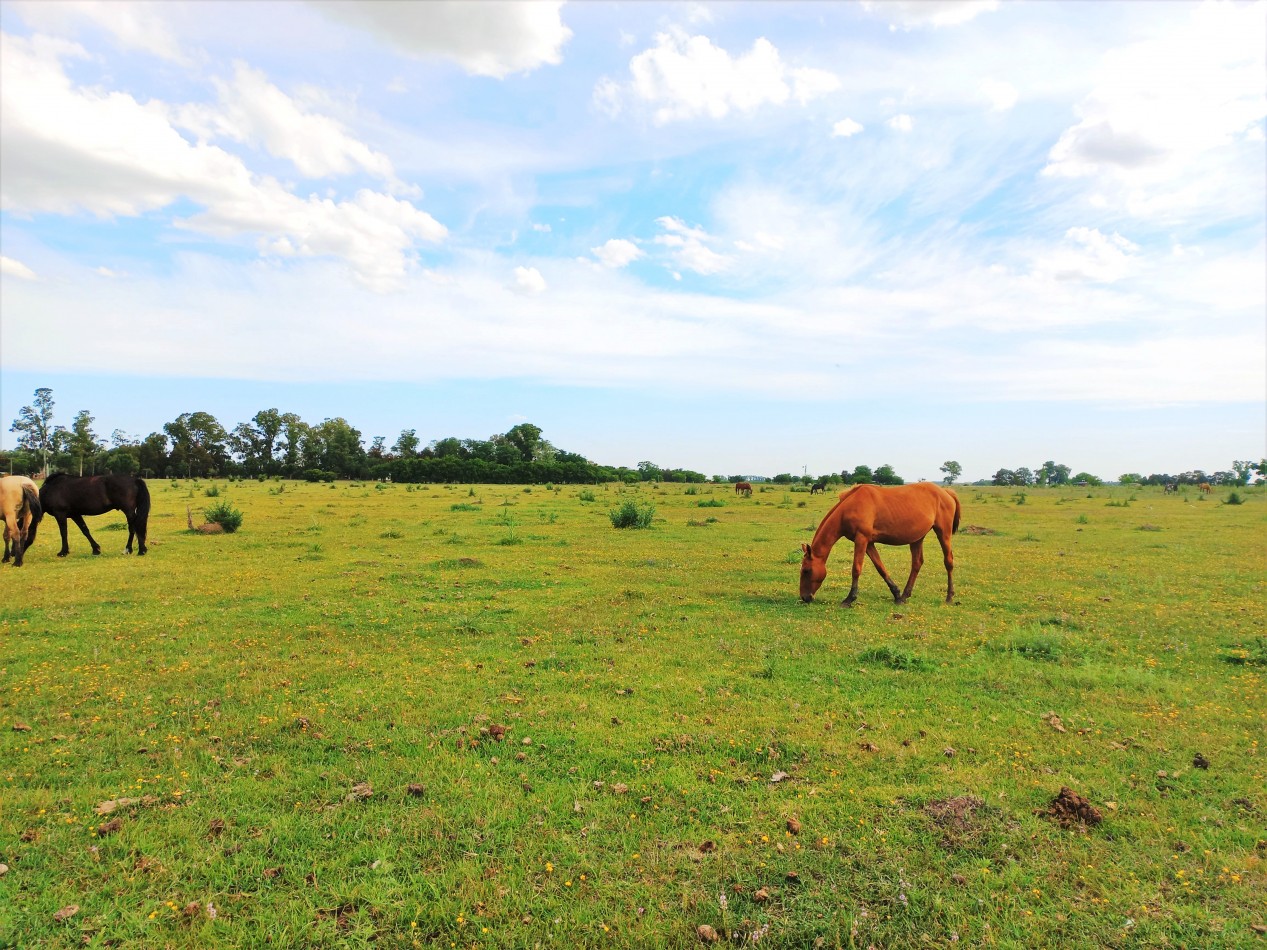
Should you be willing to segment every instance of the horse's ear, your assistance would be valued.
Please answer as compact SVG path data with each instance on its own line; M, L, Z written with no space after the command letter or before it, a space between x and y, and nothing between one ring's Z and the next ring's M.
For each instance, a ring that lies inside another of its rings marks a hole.
M801 547L805 555L808 556L810 553L810 548L808 544L802 543Z

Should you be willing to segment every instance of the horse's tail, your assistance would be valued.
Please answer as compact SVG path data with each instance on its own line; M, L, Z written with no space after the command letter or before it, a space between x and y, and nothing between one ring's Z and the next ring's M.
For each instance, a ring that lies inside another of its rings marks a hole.
M151 505L150 493L144 479L137 477L136 479L137 489L135 515L144 521L148 519Z
M29 548L35 539L38 525L43 516L43 510L37 490L29 485L23 485L23 494L26 506L31 515L31 519L25 543L25 547Z
M958 497L956 493L947 489L954 502L954 514L952 526L952 534L957 533L960 524L961 514L961 506Z

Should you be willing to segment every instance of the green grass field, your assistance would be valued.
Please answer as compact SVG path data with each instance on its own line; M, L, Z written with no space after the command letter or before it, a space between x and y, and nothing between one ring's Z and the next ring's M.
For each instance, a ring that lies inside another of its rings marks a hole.
M771 487L737 500L726 486L540 487L225 482L154 482L149 556L125 558L121 515L90 519L102 557L71 527L71 557L57 560L56 524L46 521L23 569L0 568L0 905L0 947L48 947L691 947L716 934L719 944L783 947L1262 947L1267 916L1267 728L1267 493L1240 488L1245 503L1121 487L1012 490L960 488L964 524L955 540L957 604L948 607L935 542L911 601L897 608L869 565L854 609L838 606L848 587L848 551L838 548L816 602L797 600L799 548L835 499ZM186 531L186 513L225 500L245 514L238 533L207 537ZM1043 814L1063 785L1088 798L1104 817L1093 827ZM656 507L651 530L614 530L608 513L628 500ZM881 549L900 585L909 565L906 548Z

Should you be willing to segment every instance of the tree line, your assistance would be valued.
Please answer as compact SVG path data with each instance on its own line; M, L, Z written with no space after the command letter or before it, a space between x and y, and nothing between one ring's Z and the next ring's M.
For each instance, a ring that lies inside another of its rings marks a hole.
M550 444L538 426L524 422L486 439L442 438L423 444L415 429L404 429L389 447L385 436L372 437L367 449L363 434L341 416L309 424L294 413L267 408L229 430L207 411L185 412L142 439L115 428L107 441L94 428L97 419L86 409L76 413L69 426L55 424L53 390L40 387L9 428L17 435L17 447L0 454L0 470L27 473L62 471L78 475L111 473L138 474L147 477L282 477L326 481L338 478L381 479L403 482L539 483L656 482L736 482L753 478L748 475L713 475L644 461L633 467L603 465ZM1246 484L1252 475L1267 479L1267 462L1235 462L1230 472L1186 472L1179 476L1130 474L1119 477L1122 483L1157 484L1177 483ZM904 484L890 464L873 469L864 464L819 476L780 474L770 480L777 484ZM1048 461L1035 471L999 469L992 482L998 485L1059 485L1082 482L1099 485L1101 479L1084 472L1072 475L1069 467ZM941 465L945 484L953 484L963 473L959 462L949 461Z

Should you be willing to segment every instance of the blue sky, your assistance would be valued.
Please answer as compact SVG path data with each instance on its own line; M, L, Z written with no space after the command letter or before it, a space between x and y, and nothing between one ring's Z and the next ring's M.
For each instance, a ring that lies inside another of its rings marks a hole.
M1267 455L1267 3L922 3L0 3L0 419L6 428L37 386L52 386L60 423L89 408L103 437L116 428L142 436L185 411L208 410L229 427L270 406L316 421L342 414L366 436L483 437L532 420L554 444L614 465L648 460L723 475L890 464L908 478L931 477L952 457L970 479L1051 459L1098 474L1228 468L1232 460Z

